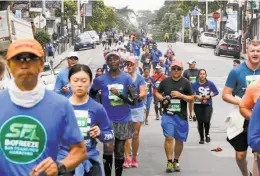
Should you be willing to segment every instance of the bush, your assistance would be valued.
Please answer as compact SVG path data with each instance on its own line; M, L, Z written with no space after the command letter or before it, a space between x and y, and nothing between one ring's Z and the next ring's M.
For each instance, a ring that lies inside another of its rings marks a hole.
M47 46L45 45L50 42L50 36L47 32L43 31L41 31L37 32L34 36L34 37L43 47Z

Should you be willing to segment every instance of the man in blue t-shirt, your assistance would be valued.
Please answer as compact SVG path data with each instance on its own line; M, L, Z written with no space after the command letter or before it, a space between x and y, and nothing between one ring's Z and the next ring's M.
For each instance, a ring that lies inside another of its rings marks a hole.
M39 73L43 70L44 64L44 53L41 44L33 39L18 39L9 46L7 54L7 61L9 69L14 78L10 83L7 90L0 92L0 105L1 109L0 120L0 132L1 136L0 141L0 175L10 175L14 176L29 175L54 175L63 174L68 171L73 169L80 163L86 159L87 155L83 139L74 114L72 107L67 99L51 91L45 90L44 84L38 79ZM70 147L69 154L62 160L55 162L58 154L58 145L62 142Z
M69 52L67 60L68 64L68 67L59 72L58 76L57 76L55 85L54 90L56 92L68 98L71 97L72 94L68 79L68 75L70 68L77 64L79 59L78 56L77 52Z
M155 69L159 62L159 58L162 57L162 52L161 51L157 49L157 44L153 44L153 49L151 50L152 62L154 72L155 70Z
M251 41L248 46L248 58L245 62L234 68L230 72L226 81L225 87L224 87L222 95L223 100L227 102L236 106L239 106L241 99L244 95L246 89L248 85L258 79L259 79L260 71L260 65L259 42ZM237 164L241 171L242 175L248 175L248 171L246 158L247 154L248 144L247 140L248 136L248 127L249 121L245 119L243 124L239 123L242 117L237 116L235 117L229 117L228 121L231 125L228 127L227 134L227 139L228 141L236 151L236 158ZM239 109L234 109L237 111ZM243 123L243 118L242 121Z
M134 128L131 115L131 110L129 105L135 105L137 98L137 93L133 84L131 77L126 73L120 70L120 56L118 52L112 51L106 55L106 61L110 69L109 71L94 80L92 87L90 91L90 96L94 98L100 89L101 91L101 97L102 103L107 112L109 119L111 120L115 138L114 148L115 162L115 171L117 176L121 176L123 171L124 155L124 146L126 140L132 138L134 132ZM105 150L103 155L104 163L104 169L106 175L111 175L113 160L113 153L106 153Z

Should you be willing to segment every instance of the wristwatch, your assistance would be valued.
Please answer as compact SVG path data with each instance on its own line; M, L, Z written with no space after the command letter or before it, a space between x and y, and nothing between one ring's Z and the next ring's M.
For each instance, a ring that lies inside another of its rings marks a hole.
M58 175L62 175L67 172L66 166L63 164L59 162L56 162L56 163L58 170Z

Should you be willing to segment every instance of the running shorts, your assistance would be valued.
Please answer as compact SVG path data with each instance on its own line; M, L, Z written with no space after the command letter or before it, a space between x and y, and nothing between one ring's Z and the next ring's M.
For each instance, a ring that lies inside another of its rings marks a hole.
M243 132L237 136L230 140L227 137L227 140L235 150L235 151L239 152L243 152L247 151L248 147L247 138L247 132L243 131L245 132Z
M133 123L134 122L144 122L145 118L145 110L143 105L142 107L138 108L131 109L131 114Z

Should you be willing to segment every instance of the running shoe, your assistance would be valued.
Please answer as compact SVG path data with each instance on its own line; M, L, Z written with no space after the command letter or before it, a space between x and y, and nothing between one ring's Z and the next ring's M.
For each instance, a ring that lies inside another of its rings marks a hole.
M124 168L130 168L131 166L131 160L127 158L126 158L123 165Z
M200 140L199 144L204 144L205 143L204 140Z
M145 125L149 125L148 122L148 120L145 120Z
M159 115L156 115L156 120L160 120L159 117Z
M207 143L211 142L211 139L209 135L206 135L206 141Z
M174 167L173 163L168 161L167 164L166 172L169 173L170 173L174 171Z
M174 161L173 163L173 167L175 172L180 172L180 166L178 162Z
M138 163L137 159L132 159L131 165L132 167L136 167L137 168L138 167Z

